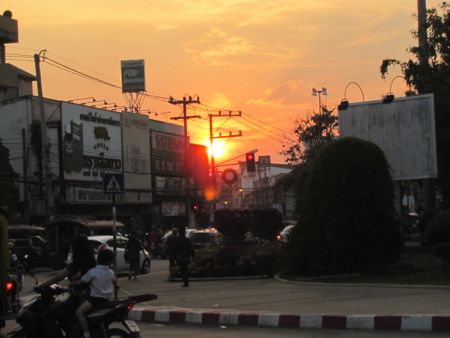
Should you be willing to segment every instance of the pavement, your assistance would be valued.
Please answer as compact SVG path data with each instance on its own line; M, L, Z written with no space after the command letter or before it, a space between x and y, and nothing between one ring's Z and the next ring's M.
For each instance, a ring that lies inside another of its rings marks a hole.
M450 332L450 293L447 287L432 286L362 285L297 282L279 279L264 278L205 280L192 280L189 288L181 288L181 282L168 283L166 274L162 273L162 277L154 274L133 284L133 294L139 293L141 285L150 286L150 292L158 294L158 299L148 304L138 304L130 313L130 318L144 322L205 324L210 325L246 325L291 328L343 329L437 332ZM130 287L124 284L125 289Z
M119 297L149 293L157 294L158 298L150 302L137 304L131 311L129 317L140 322L205 324L210 325L245 325L290 328L343 329L435 332L450 332L450 296L449 287L436 286L394 285L362 285L302 282L291 281L278 278L233 278L211 279L192 279L189 288L181 287L181 281L168 282L167 260L153 260L151 273L140 276L138 281L128 280L125 276L119 279L120 286ZM34 293L23 292L22 301L34 296ZM44 281L56 272L50 271L39 279Z

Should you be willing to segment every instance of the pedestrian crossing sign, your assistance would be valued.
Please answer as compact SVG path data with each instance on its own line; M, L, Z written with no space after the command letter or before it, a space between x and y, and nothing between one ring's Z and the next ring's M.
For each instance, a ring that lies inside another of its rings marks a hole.
M123 181L123 174L104 174L103 177L103 192L105 193L114 194L118 194L123 193L124 188Z

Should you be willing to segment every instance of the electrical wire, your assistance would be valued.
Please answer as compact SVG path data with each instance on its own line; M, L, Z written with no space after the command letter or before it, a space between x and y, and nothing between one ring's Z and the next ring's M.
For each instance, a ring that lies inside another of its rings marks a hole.
M262 129L258 129L253 127L252 126L245 123L239 120L235 120L239 123L245 126L250 129L258 132L262 132L264 134L264 131ZM264 135L270 137L280 142L281 143L285 142L285 140L281 140L281 139L272 135L266 134Z

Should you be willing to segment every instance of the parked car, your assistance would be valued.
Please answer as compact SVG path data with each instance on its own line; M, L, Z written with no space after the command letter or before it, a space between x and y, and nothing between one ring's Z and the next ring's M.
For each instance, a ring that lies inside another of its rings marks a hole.
M195 249L198 249L206 247L211 245L218 244L222 243L223 237L223 235L215 229L214 228L210 228L208 229L200 230L196 230L190 233L189 238L191 241Z
M95 236L89 236L88 239L89 243L95 254L100 250L105 249L114 250L114 241L112 235L99 235ZM116 238L117 247L116 245L117 255L117 272L128 272L129 268L128 264L125 260L124 256L126 245L127 247L128 239L129 238L119 235ZM150 272L151 264L151 260L149 252L145 249L143 253L142 250L140 254L141 269L141 273L145 274Z
M276 240L282 243L286 243L289 241L290 235L291 235L295 225L291 224L284 227L282 231L276 236Z

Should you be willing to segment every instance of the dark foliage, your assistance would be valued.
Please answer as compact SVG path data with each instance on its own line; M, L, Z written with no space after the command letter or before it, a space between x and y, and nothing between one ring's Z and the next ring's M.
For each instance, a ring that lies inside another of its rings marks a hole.
M248 243L244 246L232 247L221 245L215 245L201 249L196 252L196 260L191 262L190 269L191 276L198 277L216 277L239 276L272 276L277 272L279 248L275 243L270 243L266 240L253 243ZM174 276L179 276L179 272L178 267L173 267L171 270Z
M295 228L287 249L290 269L296 274L319 273L342 273L366 271L396 261L400 255L401 245L400 227L396 217L394 205L394 190L388 164L382 151L373 143L353 138L343 138L322 147L299 177L299 181L296 187L296 195L302 200L298 205L300 221Z
M311 157L315 150L332 141L337 131L338 123L338 117L333 114L333 110L329 110L324 106L322 107L322 112L316 113L309 117L296 121L296 126L294 130L296 141L292 144L288 145L286 150L281 153L286 157L286 162L293 164L301 164L306 162Z
M450 242L450 212L444 211L436 214L428 224L425 229L424 236L424 242L431 245L436 244L442 242Z
M243 241L244 235L249 229L249 224L251 216L248 211L240 210L225 209L221 209L214 212L214 225L217 230L223 234L225 242L226 240L232 238L236 241Z
M270 241L274 241L277 233L282 225L282 216L278 210L274 209L258 209L253 211L253 223L250 229L253 235L259 238L264 239Z
M274 209L258 209L254 210L226 209L216 210L214 214L214 225L224 236L225 242L229 238L243 241L245 232L246 234L249 230L255 237L273 241L282 224L282 217L278 210Z

